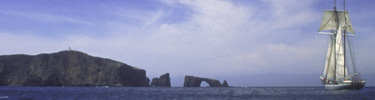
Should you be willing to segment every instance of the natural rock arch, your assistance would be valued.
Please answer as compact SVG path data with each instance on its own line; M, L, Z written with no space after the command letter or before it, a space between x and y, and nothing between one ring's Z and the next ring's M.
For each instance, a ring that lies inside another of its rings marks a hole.
M203 78L191 76L186 75L188 76L185 76L184 87L200 87L200 86L202 82L206 82L208 83L210 87L228 87L228 86L225 80L224 80L226 84L226 85L221 84L219 80L207 78Z
M207 82L203 81L200 83L200 87L210 87L210 86Z

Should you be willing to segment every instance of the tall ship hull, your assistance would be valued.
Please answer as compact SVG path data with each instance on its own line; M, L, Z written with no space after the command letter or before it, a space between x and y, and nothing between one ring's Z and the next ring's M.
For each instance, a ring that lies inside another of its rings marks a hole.
M365 80L361 78L360 72L357 69L355 61L355 56L351 47L352 42L350 38L356 35L353 29L349 16L348 12L345 8L345 0L344 0L344 10L336 10L336 0L335 0L335 5L333 10L325 10L319 31L319 33L329 35L328 52L327 50L326 62L324 68L324 74L320 77L323 85L325 89L330 90L357 90L362 89L365 85Z
M324 88L328 90L358 90L362 89L365 85L364 83L352 82L354 83L347 83L331 84L324 84Z

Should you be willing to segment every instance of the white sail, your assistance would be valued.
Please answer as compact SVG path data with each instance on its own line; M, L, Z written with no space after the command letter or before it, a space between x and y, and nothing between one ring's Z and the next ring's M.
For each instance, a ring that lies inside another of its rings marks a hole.
M336 80L335 77L335 63L336 57L335 59L334 41L335 37L334 39L332 34L331 37L331 38L329 42L330 42L328 48L326 62L323 76L328 80L325 81L332 80Z
M336 76L336 80L339 80L344 79L347 74L347 67L345 67L345 63L344 48L342 37L343 35L341 29L343 28L340 26L337 31L336 38L336 48L335 46L336 52L336 73L335 71Z
M349 18L348 13L347 11L336 11L336 12L336 13L332 10L325 10L324 12L323 19L321 23L321 25L319 31L320 32L326 30L336 30L338 25L344 25L346 26L345 31L349 32L354 34L354 30L353 30L351 22ZM336 22L336 14L337 12L337 16L338 16L337 19L338 19Z

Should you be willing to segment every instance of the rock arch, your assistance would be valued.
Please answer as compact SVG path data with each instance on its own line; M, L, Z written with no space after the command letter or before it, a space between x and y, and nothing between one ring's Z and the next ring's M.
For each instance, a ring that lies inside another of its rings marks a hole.
M200 87L200 86L203 81L208 83L210 87L228 87L228 85L226 81L224 80L226 84L225 85L220 83L220 81L215 79L205 78L198 77L192 76L187 75L186 77L185 75L184 87Z
M210 86L207 82L203 81L200 83L200 87L210 87Z

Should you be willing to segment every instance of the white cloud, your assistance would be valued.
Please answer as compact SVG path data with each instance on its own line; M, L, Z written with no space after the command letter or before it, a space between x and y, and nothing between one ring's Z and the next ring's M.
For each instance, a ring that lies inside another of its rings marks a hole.
M155 23L158 19L159 21L159 19L163 14L164 13L163 10L159 10L155 13L152 13L151 16L151 20L146 23L146 25L149 25Z
M50 52L54 50L59 50L54 45L58 44L56 43L61 43L61 41L55 39L45 38L44 39L36 36L26 35L22 35L22 36L6 32L0 32L0 38L1 36L0 43L0 51L2 55L7 54L16 54L20 53L25 54L31 54L46 53Z
M70 23L75 24L88 25L92 25L92 23L88 21L84 21L83 19L79 19L65 16L56 15L44 13L36 12L26 12L20 11L4 10L0 10L0 13L3 13L4 15L8 15L12 16L25 18L29 19L34 20L45 23Z
M100 25L109 36L101 37L89 36L85 30L74 31L81 34L70 35L58 40L43 37L19 35L3 32L0 36L6 38L0 40L1 50L2 54L24 53L31 54L37 54L41 52L50 52L63 50L69 47L86 52L91 55L109 58L130 64L147 70L147 74L152 77L158 76L169 71L174 76L192 75L203 76L230 76L263 73L320 73L323 67L326 48L324 36L316 36L315 31L304 30L304 27L310 27L312 23L319 23L319 18L320 12L316 12L312 8L315 1L300 2L299 0L291 1L271 0L273 1L263 1L257 6L250 6L235 4L229 1L213 0L186 0L174 1L162 0L168 5L172 7L180 7L184 10L192 10L187 18L178 23L163 23L168 17L175 16L172 10L159 9L155 10L146 10L128 9L120 7L111 7L107 8L108 12L117 18L96 23L92 25ZM134 20L141 23L141 25L135 25L124 22L123 19Z
M138 9L127 7L120 6L106 5L101 5L102 9L104 9L103 12L105 12L111 15L116 16L118 17L117 21L121 21L125 20L130 21L135 21L131 24L137 25L137 24L141 25L145 25L147 26L153 24L159 20L165 13L163 9L162 8L158 9L148 9L146 10L142 9ZM115 19L110 19L113 20Z
M271 17L270 19L257 17L252 16L257 14L255 7L246 7L242 5L236 5L228 1L216 1L210 0L198 1L179 1L180 4L186 5L195 11L189 20L185 22L176 24L163 24L151 37L152 44L159 51L172 54L174 55L169 58L172 61L178 59L184 60L190 64L189 68L178 67L186 63L175 63L178 65L173 65L170 67L175 67L186 71L178 74L181 74L212 75L217 75L226 71L237 72L242 74L276 68L280 66L293 66L294 61L300 61L300 59L308 58L317 53L318 52L310 52L310 49L314 49L314 47L300 47L296 44L288 44L278 43L274 40L290 39L285 34L298 34L303 30L293 29L307 24L317 20L315 18L311 19L313 11L307 7L307 9L298 11L288 15L279 14L278 17ZM269 71L281 73L287 70L269 70ZM276 15L279 12L274 12L264 16ZM279 26L279 23L289 24L285 26ZM276 35L281 32L289 32L281 35ZM196 62L195 59L203 60L203 62ZM270 11L281 7L276 6ZM288 18L292 18L292 20L285 20ZM287 8L282 8L285 10L290 10ZM307 6L312 2L308 2ZM187 71L192 68L194 70ZM269 5L273 7L275 5ZM300 40L298 42L304 42ZM211 72L208 74L207 71Z

